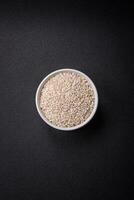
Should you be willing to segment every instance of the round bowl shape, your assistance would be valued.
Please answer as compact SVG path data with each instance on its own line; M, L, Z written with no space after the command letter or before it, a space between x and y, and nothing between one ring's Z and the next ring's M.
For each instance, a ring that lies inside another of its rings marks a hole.
M90 78L88 76L81 72L77 70L73 69L66 68L68 69L60 69L53 72L48 75L42 80L37 89L35 99L36 107L39 114L42 119L50 126L56 129L66 131L70 131L75 130L84 126L85 125L92 119L96 112L98 105L98 95L97 90L94 84ZM70 127L59 127L53 124L49 121L48 120L45 116L40 107L40 95L43 87L48 80L54 76L59 73L61 73L62 72L71 72L76 73L82 76L88 81L92 88L94 92L95 100L94 107L91 114L89 116L84 122L76 126Z

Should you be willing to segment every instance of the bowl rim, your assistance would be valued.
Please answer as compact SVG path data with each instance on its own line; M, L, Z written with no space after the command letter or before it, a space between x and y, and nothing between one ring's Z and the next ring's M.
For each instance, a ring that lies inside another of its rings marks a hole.
M37 90L36 91L35 100L36 108L38 112L38 113L43 120L44 121L51 127L52 127L58 130L66 131L70 131L78 129L84 126L91 121L91 120L94 116L96 112L98 105L98 93L95 85L91 79L90 77L89 77L84 73L78 70L71 68L61 68L63 69L59 69L54 71L50 73L46 76L42 80L38 86ZM94 92L95 98L95 104L93 110L87 119L82 123L78 125L71 127L59 127L51 123L45 116L42 112L40 107L39 105L39 101L40 93L45 83L46 82L52 77L57 74L63 72L74 72L81 75L85 77L88 82L90 83L92 88Z

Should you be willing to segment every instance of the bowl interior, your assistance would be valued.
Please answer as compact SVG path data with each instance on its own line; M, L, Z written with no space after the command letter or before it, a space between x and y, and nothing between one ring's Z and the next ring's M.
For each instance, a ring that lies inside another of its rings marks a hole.
M98 95L97 90L94 84L90 78L88 76L81 72L77 70L71 69L59 69L61 70L57 70L51 73L42 80L37 89L36 96L36 104L37 110L41 118L50 126L56 129L61 130L69 131L70 130L74 130L82 127L90 121L93 117L97 109L98 103ZM55 125L48 121L48 120L45 116L40 107L40 97L42 89L45 84L48 80L54 76L59 73L61 73L62 72L73 72L85 77L86 80L88 81L92 88L94 92L95 100L95 102L94 107L92 112L86 120L82 123L76 126L64 128L63 127L59 127Z

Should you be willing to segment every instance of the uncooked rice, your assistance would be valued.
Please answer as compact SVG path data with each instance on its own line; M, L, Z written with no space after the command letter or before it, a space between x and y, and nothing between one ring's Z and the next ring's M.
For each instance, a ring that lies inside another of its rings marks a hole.
M91 86L84 76L77 74L79 73L71 72L61 72L52 77L45 83L41 92L40 101L40 106L43 113L49 122L56 126L65 128L68 127L72 127L78 125L82 123L89 117L93 110L94 106L94 92Z

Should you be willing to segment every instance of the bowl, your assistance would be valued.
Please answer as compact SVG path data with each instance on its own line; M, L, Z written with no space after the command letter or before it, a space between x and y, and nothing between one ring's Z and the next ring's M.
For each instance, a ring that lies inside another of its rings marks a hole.
M45 122L50 126L56 129L64 131L70 131L78 129L84 126L91 121L91 120L95 114L98 106L98 95L97 90L93 82L87 75L80 71L74 69L70 69L68 68L66 69L60 69L53 72L49 74L42 80L37 89L35 99L36 107L38 112L40 116L43 120ZM53 124L49 121L48 120L43 113L40 107L40 97L42 89L44 85L48 80L54 76L59 73L61 73L62 72L71 72L76 73L82 76L88 81L92 88L93 89L95 98L94 107L91 113L87 119L82 123L78 125L71 127L59 127Z

